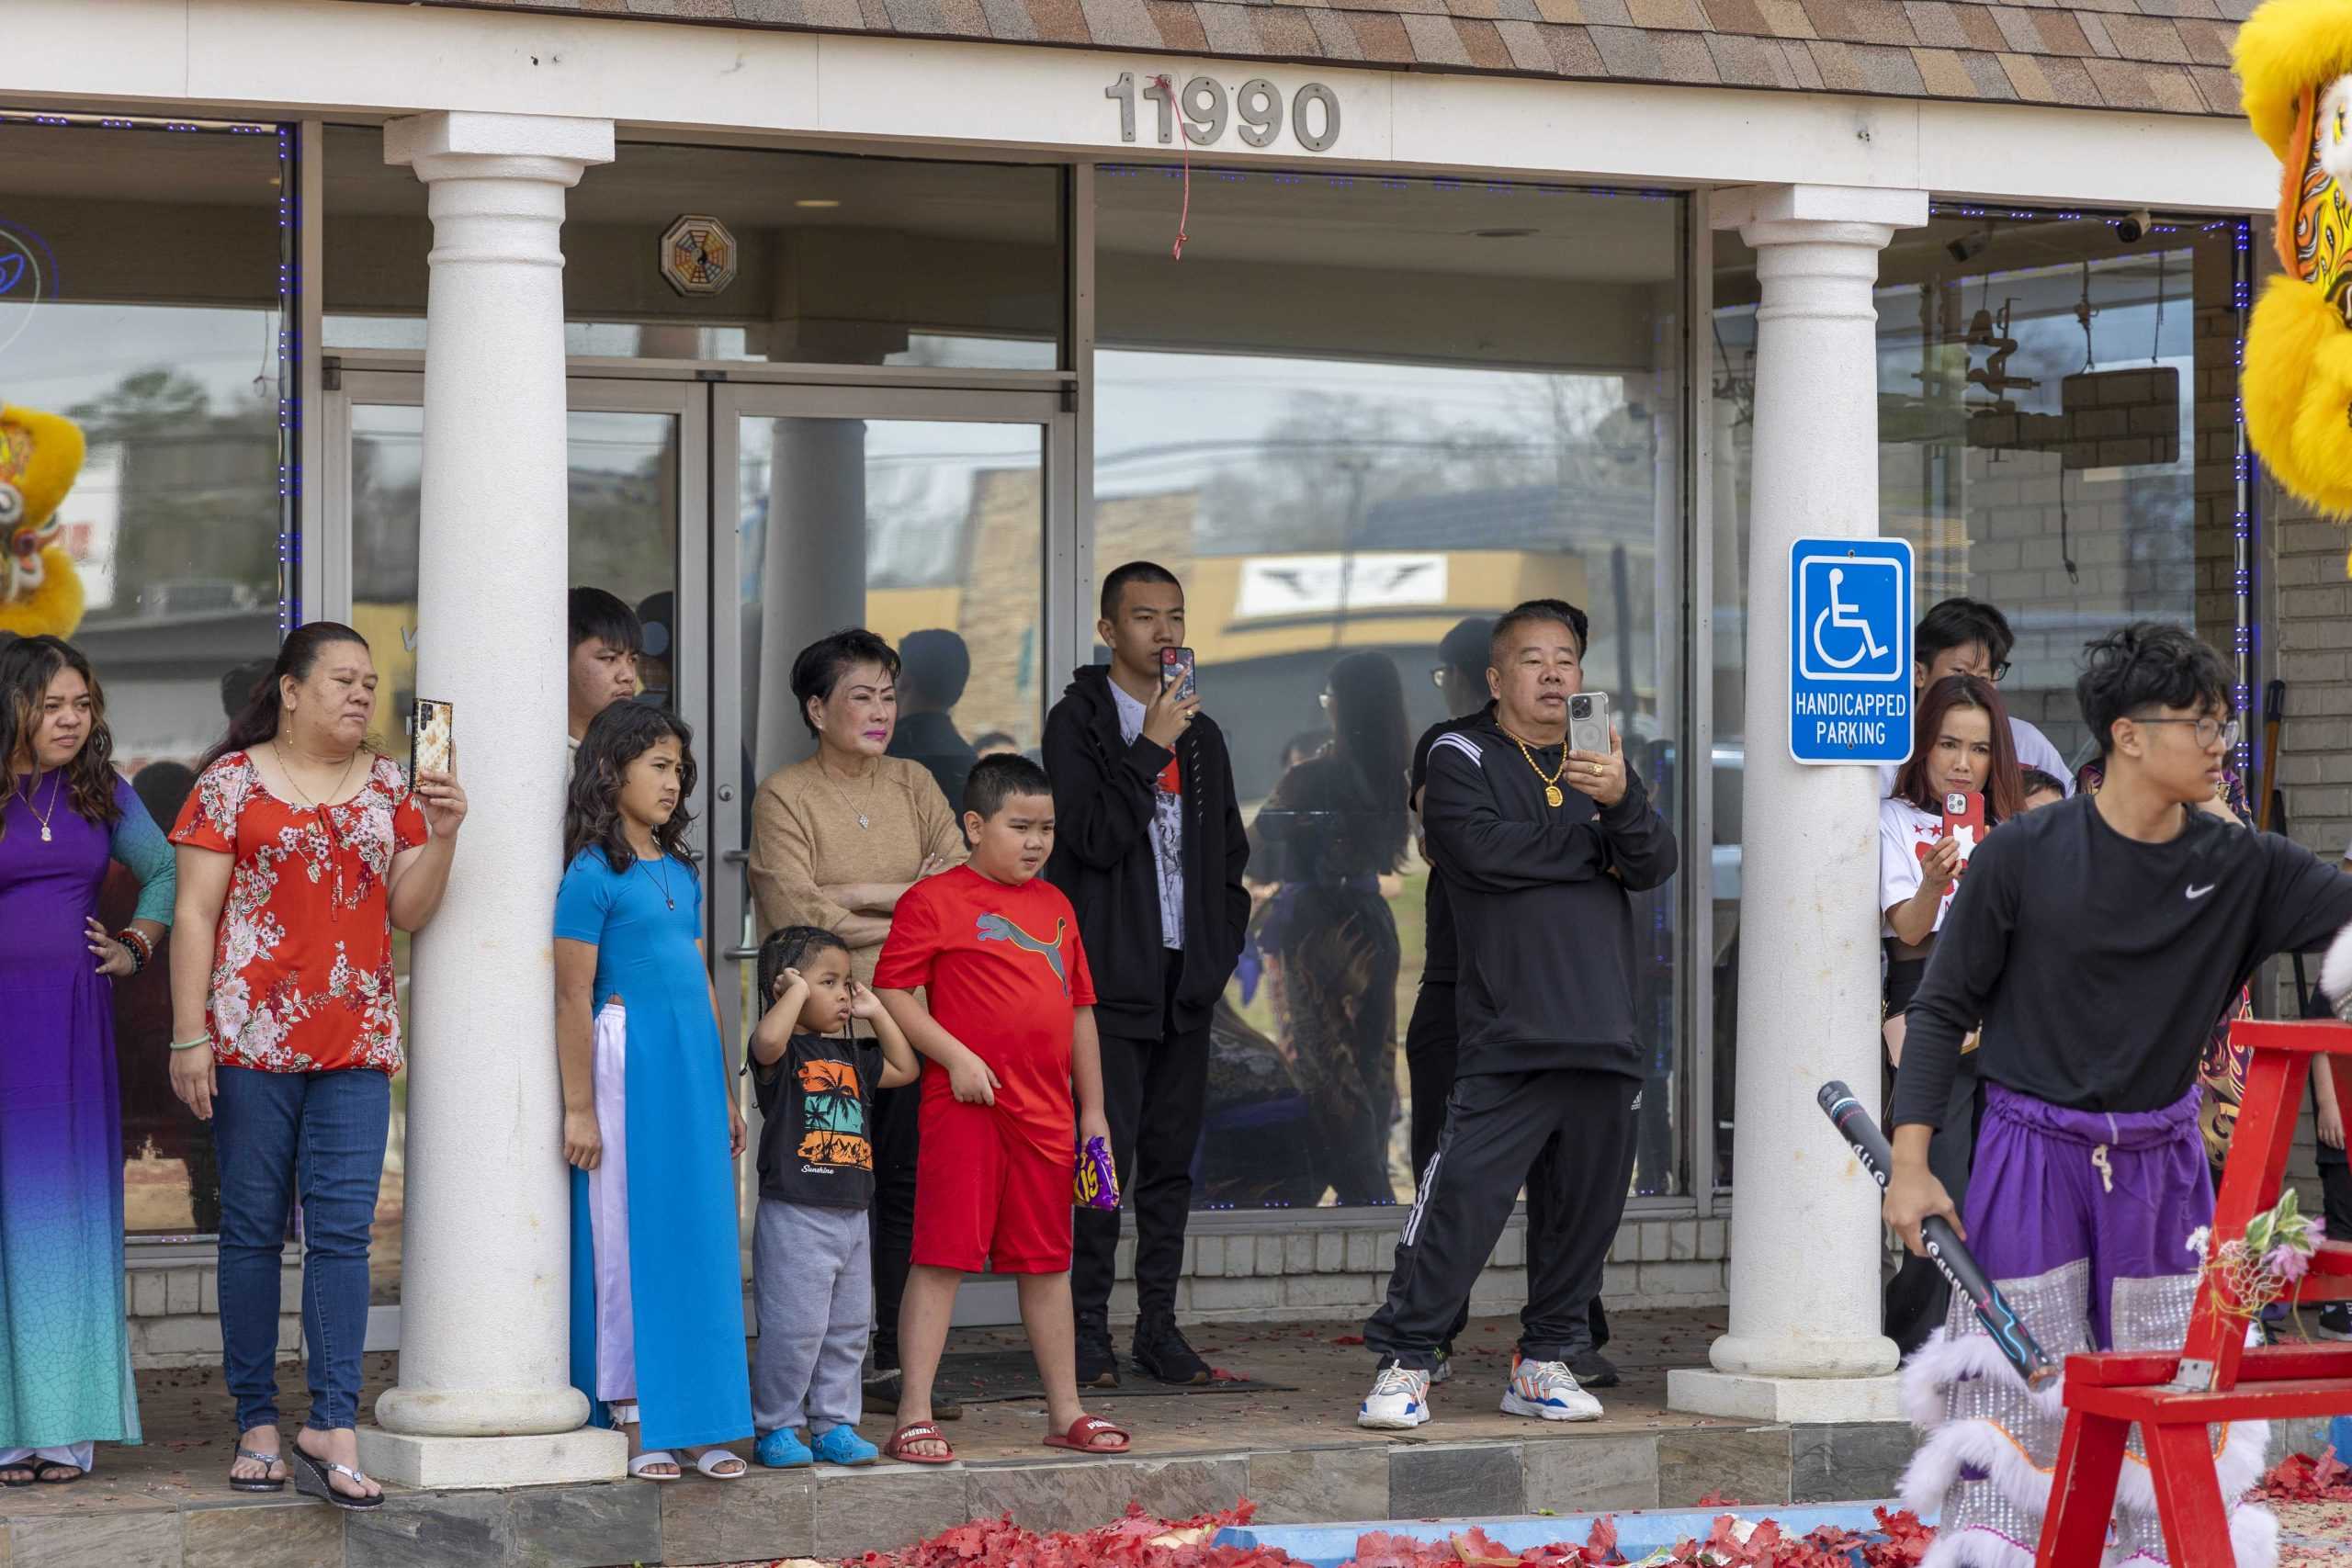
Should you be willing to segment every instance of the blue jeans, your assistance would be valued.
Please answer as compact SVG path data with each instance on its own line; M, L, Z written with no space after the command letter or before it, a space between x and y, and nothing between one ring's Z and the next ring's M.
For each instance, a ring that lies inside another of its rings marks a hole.
M304 1220L303 1318L311 1404L306 1426L322 1431L356 1427L369 1298L368 1249L389 1129L390 1080L381 1071L359 1069L299 1074L219 1067L213 1128L221 1184L219 1292L226 1380L238 1405L238 1431L277 1423L277 1374L281 1256L291 1206L299 1192Z

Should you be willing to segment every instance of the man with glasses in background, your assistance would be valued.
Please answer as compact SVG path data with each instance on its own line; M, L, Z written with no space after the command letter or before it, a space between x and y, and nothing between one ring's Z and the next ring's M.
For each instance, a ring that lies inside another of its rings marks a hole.
M2002 611L1987 602L1954 596L1936 604L1918 623L1915 632L1915 697L1922 695L1938 681L1954 674L1973 675L1997 685L2008 674L2015 637ZM2010 721L2018 768L2040 769L2059 781L2067 795L2075 792L2074 773L2057 749L2037 727L2012 712ZM1880 794L1883 798L1892 795L1899 764L1881 764Z

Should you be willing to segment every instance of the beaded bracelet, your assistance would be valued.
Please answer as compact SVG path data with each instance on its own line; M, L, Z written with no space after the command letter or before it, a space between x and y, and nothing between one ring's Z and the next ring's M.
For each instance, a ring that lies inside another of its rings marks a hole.
M130 953L133 964L132 975L137 975L152 961L153 954L153 945L145 936L134 928L127 927L116 933L116 940Z

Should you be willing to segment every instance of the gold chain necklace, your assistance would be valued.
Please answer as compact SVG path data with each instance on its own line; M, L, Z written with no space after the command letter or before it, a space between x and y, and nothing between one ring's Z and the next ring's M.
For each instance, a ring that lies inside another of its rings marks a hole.
M31 793L21 790L16 784L12 771L10 781L11 793L23 801L40 827L40 836L43 842L53 842L51 822L62 795L64 768L56 769L50 810L46 815L40 811ZM38 773L34 776L34 791L38 789Z
M1558 782L1565 773L1567 762L1567 749L1565 739L1562 743L1562 757L1559 764L1548 777L1544 774L1528 744L1514 734L1505 730L1521 750L1529 766L1545 786L1544 796L1548 806L1556 808L1563 805L1565 797Z
M343 868L337 854L342 846L328 807L311 798L293 773L282 748L274 737L271 742L273 754L290 788L313 813L329 849L334 870L334 896L331 905L331 917L339 919L344 892ZM339 797L347 784L349 775L360 752L356 751L347 761L332 795Z

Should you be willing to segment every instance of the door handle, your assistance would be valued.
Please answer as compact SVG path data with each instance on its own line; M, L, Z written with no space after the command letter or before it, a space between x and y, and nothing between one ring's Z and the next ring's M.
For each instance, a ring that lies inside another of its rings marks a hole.
M723 957L729 960L742 962L755 961L759 958L761 950L757 947L746 946L739 946L724 950Z
M748 864L750 851L742 849L729 849L722 852L721 858L723 863L730 864Z

